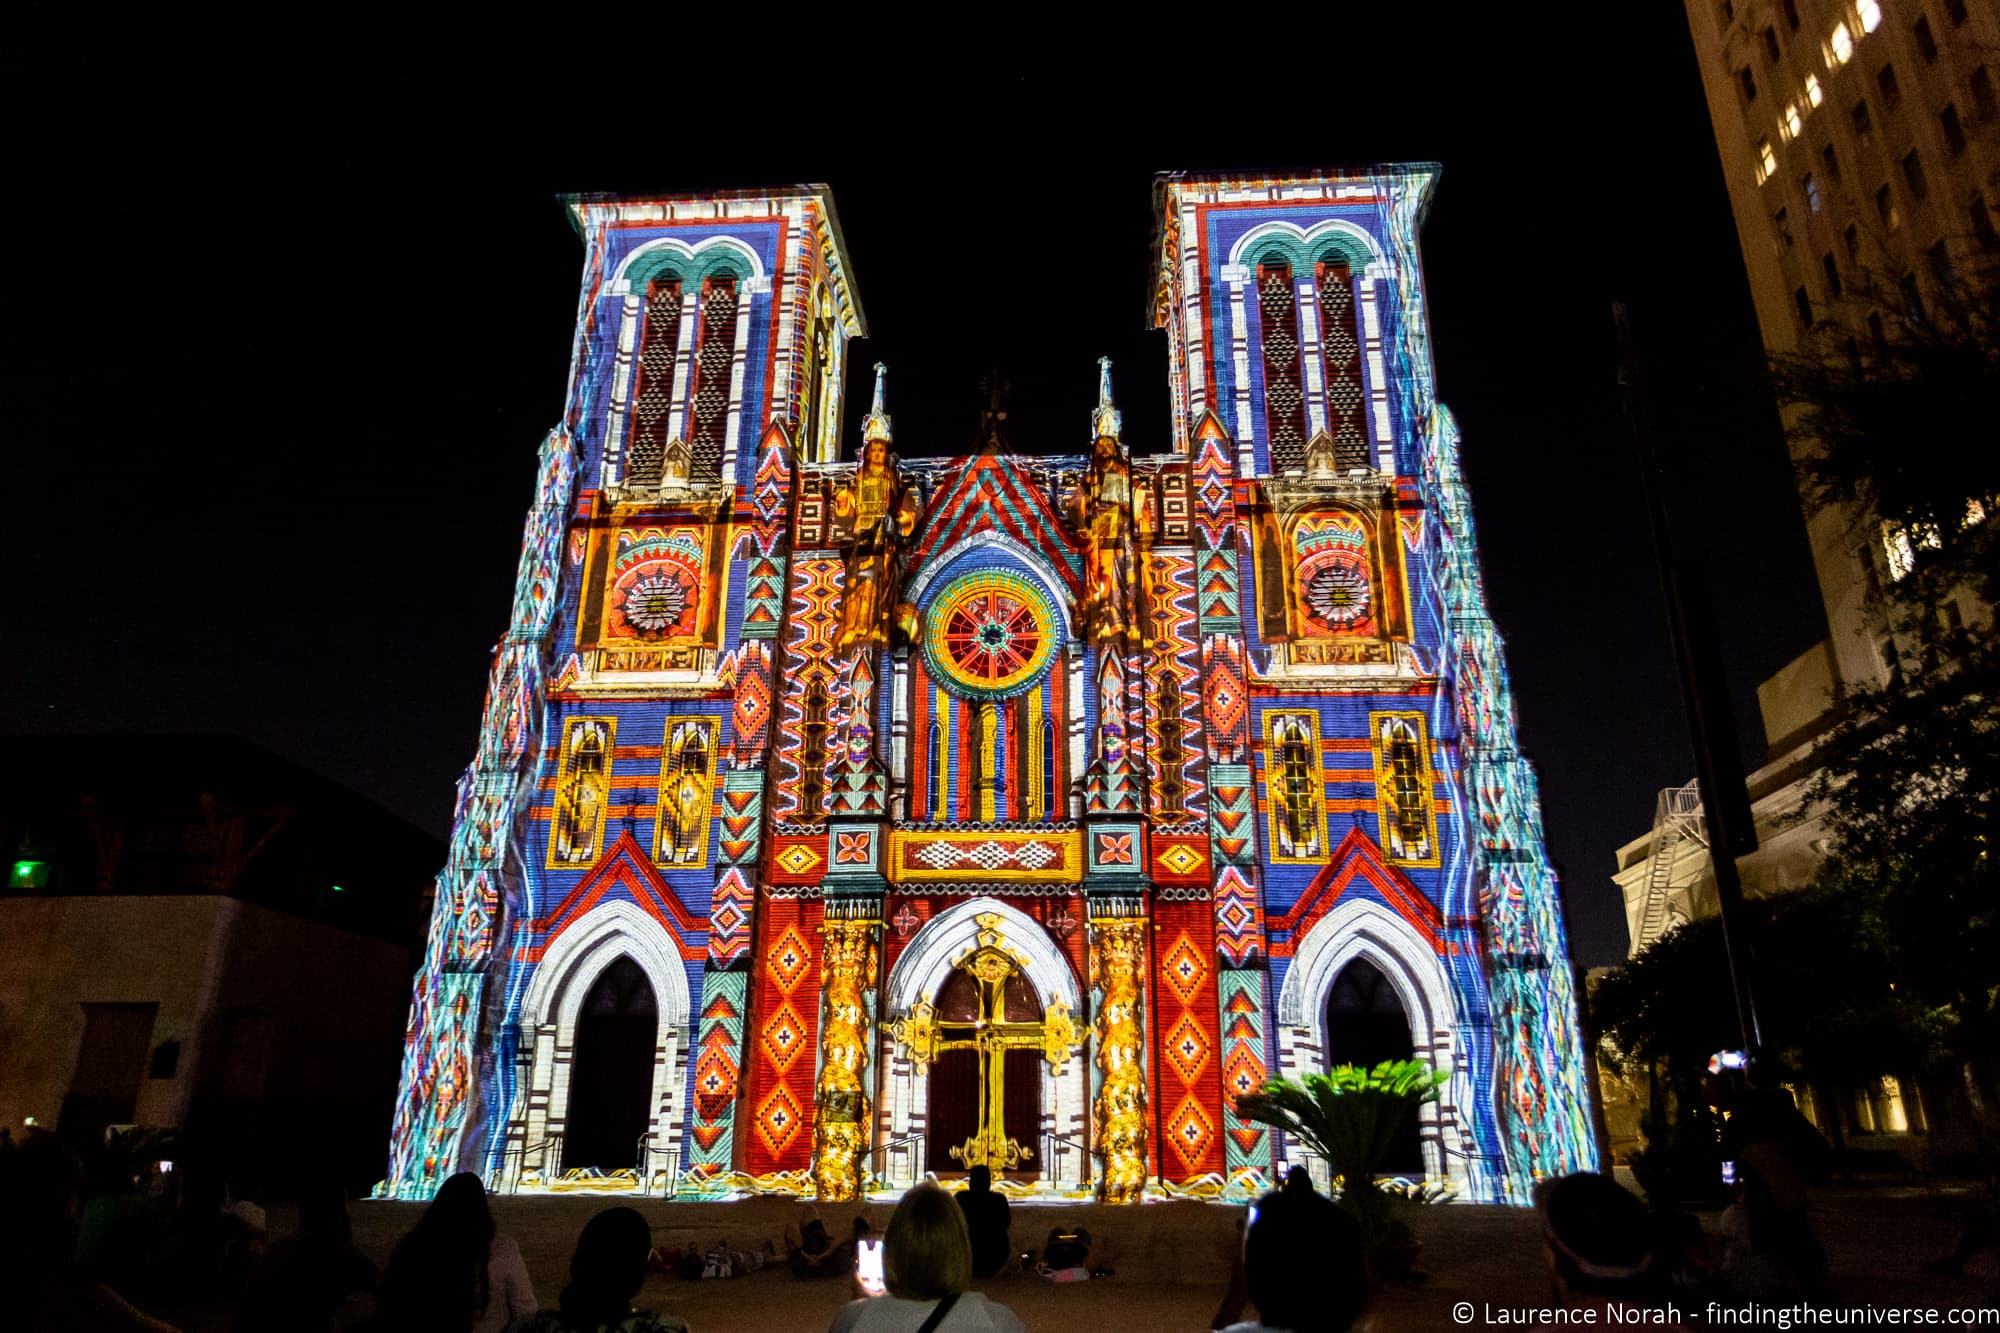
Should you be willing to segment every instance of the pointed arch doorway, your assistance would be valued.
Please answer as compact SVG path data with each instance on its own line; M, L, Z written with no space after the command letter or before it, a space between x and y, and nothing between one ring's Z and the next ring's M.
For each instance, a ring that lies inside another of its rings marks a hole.
M1329 989L1326 1004L1326 1059L1329 1069L1343 1064L1368 1068L1386 1061L1414 1058L1411 1020L1390 980L1366 958L1356 957L1342 968ZM1421 1177L1425 1170L1417 1111L1413 1108L1390 1145L1381 1169L1392 1174Z
M928 1083L926 1169L941 1176L964 1172L981 1160L1014 1179L1025 1181L1039 1178L1044 1012L1025 973L1015 964L996 983L987 981L965 966L954 966L932 1001L944 1038ZM1025 1156L1012 1166L990 1160L1010 1143L1025 1151Z
M658 1026L658 1001L644 970L628 956L622 954L602 970L585 994L577 1020L568 1099L569 1116L563 1158L566 1166L599 1168L608 1172L637 1166L639 1141L650 1127Z

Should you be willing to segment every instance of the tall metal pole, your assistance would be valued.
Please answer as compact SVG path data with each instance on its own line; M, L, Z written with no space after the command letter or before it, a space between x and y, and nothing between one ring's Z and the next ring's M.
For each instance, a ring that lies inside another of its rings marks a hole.
M1756 849L1757 841L1732 707L1715 630L1705 570L1699 561L1675 557L1659 457L1652 435L1628 314L1622 301L1612 305L1620 357L1620 383L1669 620L1669 625L1695 757L1725 950L1743 1049L1755 1057L1764 1046L1754 987L1755 956L1743 914L1743 895L1735 859Z

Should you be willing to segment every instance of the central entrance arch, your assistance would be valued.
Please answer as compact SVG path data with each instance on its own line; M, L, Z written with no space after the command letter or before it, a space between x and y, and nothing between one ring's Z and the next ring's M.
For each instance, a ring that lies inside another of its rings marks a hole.
M1024 1180L1040 1176L1043 1060L1039 1048L1016 1047L990 1050L959 1047L941 1051L930 1072L927 1101L926 1169L940 1175L966 1172L965 1151L980 1129L982 1107L998 1079L1001 1132L1030 1151L1028 1159L1006 1171L1009 1178ZM980 982L967 970L954 967L933 1001L938 1023L975 1026L990 1021L1025 1027L1043 1023L1044 1011L1022 969L1015 967L999 987L999 1012L995 1014Z
M931 1078L962 1079L941 1061L914 1060L907 1044L893 1038L889 1030L923 1010L933 1022L958 961L978 950L981 916L993 916L1018 967L1002 988L1002 1015L1028 1014L1044 1022L1058 1001L1075 1017L1081 1041L1061 1073L1052 1075L1035 1050L1000 1056L1006 1064L1003 1117L1008 1134L1036 1154L1018 1169L1039 1172L1044 1187L1076 1188L1089 1180L1089 1040L1077 973L1050 931L1020 909L995 897L981 895L956 902L930 918L896 955L883 988L883 1045L878 1067L877 1103L883 1113L883 1173L896 1186L914 1185L926 1170L963 1171L963 1163L948 1156L949 1147L962 1146L976 1127L976 1106L961 1105L955 1120L952 1097L931 1097ZM1028 999L1007 995L1009 985L1025 989ZM1025 1119L1031 1123L1026 1135L1016 1126ZM1038 1065L1031 1078L1025 1068L1031 1061Z
M622 955L603 969L586 993L578 1019L570 1082L569 1123L565 1157L569 1165L613 1171L638 1166L638 1142L648 1127L658 1021L658 1003L644 972L629 956Z

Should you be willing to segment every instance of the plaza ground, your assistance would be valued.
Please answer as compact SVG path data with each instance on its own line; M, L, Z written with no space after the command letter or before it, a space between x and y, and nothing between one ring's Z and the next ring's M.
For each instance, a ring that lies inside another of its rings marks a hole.
M1052 1286L1033 1278L1002 1278L979 1286L1014 1310L1030 1330L1130 1327L1150 1333L1205 1329L1225 1286L1240 1208L1214 1204L1156 1203L1126 1209L1087 1205L1016 1205L1013 1238L1023 1246L1037 1244L1057 1223L1088 1226L1117 1276L1075 1286ZM2000 1303L2000 1265L1991 1254L1978 1258L1961 1280L1942 1281L1921 1276L1919 1264L1951 1248L1956 1220L1974 1200L1965 1190L1876 1185L1833 1188L1818 1195L1813 1217L1831 1258L1836 1294L1847 1302L1889 1307L1959 1308ZM1364 1326L1372 1331L1450 1329L1455 1303L1521 1309L1548 1305L1548 1291L1536 1218L1529 1210L1449 1204L1414 1211L1411 1221L1423 1244L1427 1284L1385 1288L1373 1298ZM747 1250L775 1241L802 1210L797 1201L769 1198L709 1204L573 1196L495 1198L499 1225L520 1244L540 1300L553 1305L564 1283L575 1236L594 1211L631 1202L648 1217L659 1245L726 1243ZM799 1281L781 1268L725 1280L649 1279L638 1303L678 1314L698 1333L825 1329L846 1296L844 1283ZM380 1264L422 1210L416 1204L358 1203L352 1209L356 1242ZM158 1311L188 1330L226 1330L226 1310ZM289 1209L273 1209L273 1233L283 1236L293 1224ZM890 1206L872 1203L860 1209L879 1227L887 1222ZM830 1205L825 1214L838 1230L852 1210Z

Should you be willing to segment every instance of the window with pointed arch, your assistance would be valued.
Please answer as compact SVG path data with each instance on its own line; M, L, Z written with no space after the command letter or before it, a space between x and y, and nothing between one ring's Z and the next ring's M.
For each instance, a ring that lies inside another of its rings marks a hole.
M683 287L679 277L663 273L648 280L644 299L633 395L633 420L625 479L629 485L658 485L661 480L673 400L673 379L679 339Z
M1341 472L1372 467L1366 429L1366 402L1362 371L1362 342L1360 289L1348 263L1331 256L1315 264L1323 386L1327 411L1326 424L1335 469Z
M1291 262L1273 254L1257 264L1256 289L1260 319L1265 418L1270 470L1275 475L1304 468L1308 433L1298 310Z
M798 817L806 823L823 822L828 755L829 713L830 699L823 681L816 677L808 685L802 697L799 798Z
M1438 841L1433 769L1425 714L1418 711L1373 712L1369 714L1379 820L1379 840L1385 855L1395 864L1433 868L1441 863Z
M815 289L812 299L812 315L806 351L807 365L799 431L800 456L806 460L831 462L838 452L832 439L837 432L830 429L827 418L835 411L833 390L837 347L831 296L823 283Z
M656 863L672 869L697 869L706 865L712 816L715 771L717 722L712 718L678 718L669 722L662 751L656 816Z
M585 869L597 860L608 810L616 721L613 717L572 717L564 725L550 825L547 864L552 869Z
M1275 864L1324 864L1328 859L1325 783L1319 716L1315 710L1271 710L1264 714L1264 756L1266 797L1269 813L1269 859Z
M731 377L737 335L738 287L736 276L719 272L704 279L699 303L697 333L689 395L690 417L688 436L691 474L695 480L713 481L719 478L731 396Z

